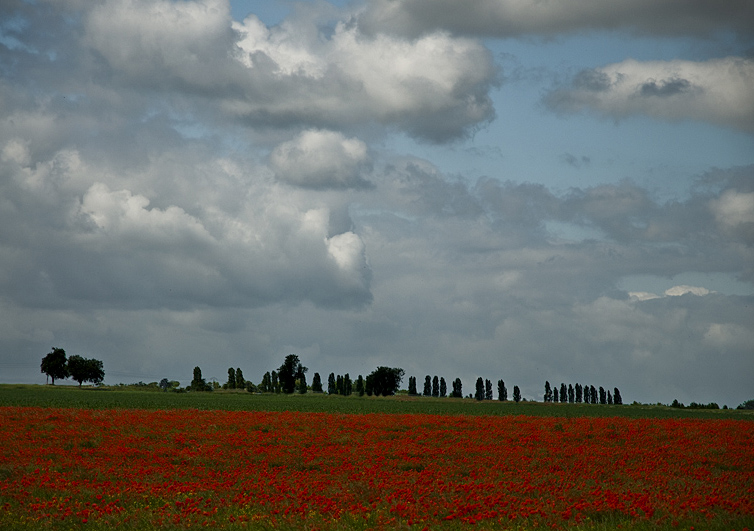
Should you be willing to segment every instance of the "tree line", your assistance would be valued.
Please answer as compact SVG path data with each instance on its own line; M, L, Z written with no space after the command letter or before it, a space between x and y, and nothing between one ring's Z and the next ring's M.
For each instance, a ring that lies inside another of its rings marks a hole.
M310 387L307 383L306 375L308 368L303 365L297 355L289 354L279 368L265 373L260 384L256 386L243 378L240 368L228 368L228 381L222 385L222 389L245 389L252 392L291 394L295 392L305 394L310 390L315 393L348 396L355 394L359 396L387 396L395 394L399 389L405 373L403 369L380 366L364 378L360 373L354 380L349 373L341 374L331 372L328 377L326 390L319 372L314 373ZM596 388L592 385L570 384L561 383L560 388L552 387L547 380L545 386L544 402L553 402L622 405L622 398L618 387L608 392L602 387ZM461 378L456 378L452 383L452 389L449 393L447 383L444 377L425 375L423 389L419 394L416 376L408 377L408 395L441 398L447 397L464 398ZM476 382L475 393L466 397L481 400L494 400L493 384L491 380L479 377ZM201 370L196 366L194 379L188 389L209 391L213 389L201 379ZM500 378L497 382L497 401L508 401L508 390L504 381ZM520 389L516 384L513 388L512 400L517 403L522 400Z
M566 387L566 383L561 383L559 389L556 387L551 387L549 381L545 381L544 402L580 403L610 405L623 405L622 398L619 390L616 386L612 392L606 390L601 386L597 389L592 385L570 384Z
M241 368L229 368L227 380L222 389L239 389L254 392L291 394L295 392L302 394L309 392L325 393L320 373L314 373L310 388L305 375L309 369L303 365L297 355L289 354L278 369L266 372L258 386L245 379ZM348 373L342 374L329 373L326 393L347 396L355 393L359 396L393 396L399 389L405 373L403 369L380 366L365 377L359 374L354 381ZM64 349L53 347L51 352L42 359L41 370L54 385L56 379L71 378L81 386L85 381L97 385L103 381L105 376L102 360L88 359L75 355L68 357ZM623 402L617 386L612 392L589 385L561 383L559 388L553 387L546 380L543 401L619 405ZM408 382L408 395L441 398L448 397L463 398L462 380L457 377L452 383L452 389L449 394L445 377L425 375L422 393L418 392L416 376L410 376ZM208 383L203 377L199 366L193 369L192 382L184 391L209 392L220 386ZM479 377L476 382L475 393L467 396L478 400L494 400L492 381ZM164 391L179 390L179 382L163 378L158 385ZM497 380L497 400L508 401L508 391L504 381ZM514 386L512 399L517 403L522 400L519 386ZM680 407L676 400L672 406Z

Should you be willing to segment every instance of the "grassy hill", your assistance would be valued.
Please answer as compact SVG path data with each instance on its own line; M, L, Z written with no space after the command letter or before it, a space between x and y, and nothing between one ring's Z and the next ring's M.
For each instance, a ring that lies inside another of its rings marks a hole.
M308 393L304 395L254 394L238 391L217 391L209 393L179 393L137 389L126 387L91 387L0 384L0 406L25 406L103 409L202 409L206 410L301 411L366 414L373 413L464 415L521 415L562 417L605 416L621 416L639 418L704 418L754 420L754 411L730 410L693 410L654 405L605 405L522 402L478 401L471 399L412 397L402 394L390 397L344 396Z

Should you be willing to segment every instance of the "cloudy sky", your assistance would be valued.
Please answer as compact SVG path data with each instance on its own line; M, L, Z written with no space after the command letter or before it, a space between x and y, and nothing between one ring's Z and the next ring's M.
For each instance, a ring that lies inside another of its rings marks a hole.
M467 394L478 376L520 386L524 397L541 399L545 380L619 388L626 402L714 401L734 407L754 395L754 3L747 0L627 0L609 8L602 0L377 0L292 2L284 0L5 0L0 7L0 382L45 383L38 364L51 347L104 361L107 383L176 379L187 385L195 365L222 383L232 365L256 382L292 352L313 372L367 374L379 365L398 366L421 381L426 374L462 379Z

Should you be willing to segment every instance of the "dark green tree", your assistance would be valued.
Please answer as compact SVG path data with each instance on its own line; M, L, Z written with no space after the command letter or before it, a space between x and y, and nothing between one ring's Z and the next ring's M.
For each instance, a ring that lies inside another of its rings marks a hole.
M591 402L591 398L590 387L589 385L584 385L583 388L583 402L587 404Z
M489 379L485 379L485 400L492 400L493 398L493 392L492 383Z
M623 404L621 395L619 390L616 386L614 389L614 396L613 394L614 400L614 404L617 405L621 405Z
M48 379L52 378L52 385L54 385L56 379L64 379L68 377L69 373L66 354L64 349L53 347L50 353L49 353L42 359L41 366L41 372L46 374Z
M365 382L363 376L360 374L357 379L356 384L356 391L359 397L364 396L365 392Z
M328 378L328 394L337 394L336 378L334 373L330 373L329 377Z
M560 402L564 403L567 402L567 387L565 383L561 383L560 386L560 392L559 396L560 398Z
M607 393L607 403L608 405L612 405L613 403L613 397L611 393L612 392L608 390Z
M426 375L424 385L423 392L423 396L427 397L431 396L431 379L430 375Z
M189 388L192 391L204 392L208 391L212 391L212 386L207 384L206 380L202 377L202 373L200 367L196 366L193 370L193 378L191 384Z
M307 385L306 377L304 373L302 372L297 380L298 393L302 394L306 394L308 390Z
M369 396L371 397L374 393L374 378L373 374L369 374L365 379L365 393Z
M543 397L543 401L547 403L548 402L552 402L553 400L553 395L551 387L549 381L545 381L545 391Z
M312 384L312 392L318 393L322 393L323 391L321 377L319 373L315 372L313 377Z
M453 382L453 390L451 394L452 397L459 398L463 398L462 387L462 382L460 378L456 378Z
M302 365L297 355L293 354L288 354L283 363L278 370L278 378L282 392L286 394L292 394L296 388L296 381L304 376L308 369Z
M447 396L447 385L445 380L443 376L440 379L440 397L443 398Z
M497 383L498 391L498 400L501 401L507 401L507 390L505 386L504 382L501 378Z
M236 388L241 389L245 389L246 387L246 381L240 368L236 368L235 374Z
M579 383L575 384L575 402L577 403L581 403L582 401L582 387Z
M337 375L336 380L336 394L341 395L345 395L344 388L344 383L343 376L341 375Z
M380 366L367 377L367 381L371 380L373 393L378 396L387 396L394 395L400 387L404 373L404 370L400 368L391 368Z
M484 382L482 378L480 377L479 376L476 382L476 388L474 398L479 401L484 400Z
M598 402L598 393L595 387L594 386L590 386L590 403L595 404L599 403Z
M167 391L170 385L170 383L168 379L167 378L163 378L159 383L159 387L165 392Z
M68 357L68 370L72 379L78 382L80 387L83 382L91 382L95 384L100 384L103 380L105 375L102 361L94 359L87 359L77 355Z
M353 383L350 377L349 373L346 373L343 378L343 393L345 396L349 396L352 394L353 388Z
M440 396L439 380L438 376L434 375L432 382L432 396L436 398Z
M259 387L261 392L269 393L274 391L272 385L271 373L268 370L264 375L261 383Z
M560 395L559 391L557 387L556 386L553 390L552 395L553 398L552 399L553 402L558 403L560 400Z
M601 385L599 388L599 402L602 406L607 404L606 394L605 390Z
M515 387L514 385L513 396L513 400L517 403L519 403L521 399L521 395L519 387L516 385Z
M574 403L575 398L575 394L573 385L569 383L568 390L568 402L570 403Z
M228 389L236 389L236 379L235 375L236 375L235 371L233 368L229 368L228 371L228 380L225 387Z
M408 390L408 394L411 396L416 396L417 394L416 381L416 377L415 376L411 376L409 377Z
M280 393L281 389L278 372L274 370L271 373L272 392L276 393Z

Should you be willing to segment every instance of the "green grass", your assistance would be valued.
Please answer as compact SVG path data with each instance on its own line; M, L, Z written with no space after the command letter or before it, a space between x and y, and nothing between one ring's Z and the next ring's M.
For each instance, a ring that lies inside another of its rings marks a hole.
M392 397L342 396L309 393L305 395L253 394L243 392L179 393L112 387L91 388L62 385L24 385L0 384L0 406L66 407L100 409L124 408L131 409L205 409L228 410L324 412L339 413L417 413L451 415L522 415L568 417L597 416L621 416L639 418L705 418L754 420L754 411L730 410L690 410L651 405L634 405L546 404L539 402L485 401L481 402L471 399L412 397L400 394Z

